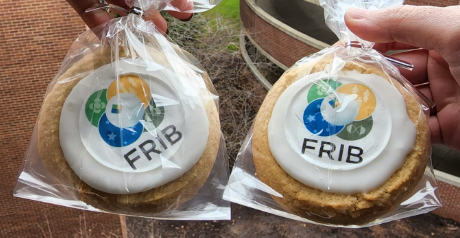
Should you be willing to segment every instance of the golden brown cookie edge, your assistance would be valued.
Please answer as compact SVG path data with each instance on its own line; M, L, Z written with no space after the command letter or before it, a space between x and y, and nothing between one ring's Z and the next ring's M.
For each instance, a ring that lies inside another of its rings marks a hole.
M288 211L300 216L317 222L346 225L367 223L396 208L413 188L417 185L424 173L430 152L429 130L425 116L422 112L419 104L414 97L405 90L400 84L395 81L394 85L401 93L405 99L409 116L417 126L416 148L407 156L402 167L393 174L387 182L376 189L367 193L347 195L324 193L320 190L309 187L297 181L284 171L277 163L270 151L268 143L268 125L275 103L287 87L305 75L316 72L321 71L331 58L326 57L318 62L309 63L287 71L273 87L268 94L261 107L254 123L253 148L253 156L257 174L262 181L282 194L283 198L272 196L275 201ZM352 70L357 70L363 73L373 73L390 80L384 72L374 67L355 62L349 63L344 67L343 71ZM273 166L267 167L270 163Z
M141 193L126 195L109 194L95 189L86 184L75 174L66 161L59 142L59 127L60 115L64 102L74 87L85 75L78 77L80 73L89 72L111 62L111 49L101 49L93 52L76 63L60 76L46 97L39 116L38 125L38 144L40 157L47 170L54 178L67 187L69 191L73 193L88 204L100 209L111 212L129 213L134 212L145 212L145 209L149 209L147 213L153 213L176 208L194 196L206 181L214 164L220 143L220 127L218 111L214 102L208 95L200 95L204 101L209 122L209 130L208 143L202 156L192 168L177 179L162 186ZM210 80L205 73L203 77L208 86Z

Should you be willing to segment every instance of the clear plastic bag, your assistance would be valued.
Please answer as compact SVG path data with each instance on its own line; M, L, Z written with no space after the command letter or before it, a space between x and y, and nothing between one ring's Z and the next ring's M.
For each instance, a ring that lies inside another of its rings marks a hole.
M222 199L223 190L228 180L228 164L225 154L225 144L221 135L218 108L218 96L207 74L194 57L171 42L150 22L143 20L138 14L128 14L84 33L73 43L56 76L49 86L14 192L14 196L75 208L112 213L168 219L218 220L230 218L230 204Z
M172 5L173 0L126 0L127 5L130 7L136 7L142 9L152 9L152 8L160 10L177 11L192 13L202 12L211 9L218 4L222 0L186 0L184 4L188 6L186 9L178 9L173 3Z
M344 44L330 47L299 61L282 76L268 93L257 115L253 127L241 148L224 194L224 199L236 203L281 216L310 223L353 228L370 226L428 212L441 206L436 190L437 186L431 166L431 146L428 125L429 110L434 105L408 82L386 56L370 48L373 43L362 41L347 30L343 20L344 13L351 6L375 9L393 5L397 1L320 1L326 11L325 18L331 28L340 38Z

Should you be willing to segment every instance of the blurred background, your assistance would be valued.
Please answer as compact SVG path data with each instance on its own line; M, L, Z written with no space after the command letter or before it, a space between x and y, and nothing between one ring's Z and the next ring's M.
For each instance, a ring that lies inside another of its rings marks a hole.
M3 109L0 115L0 162L0 237L222 237L425 237L460 237L460 178L460 156L458 152L441 146L433 146L433 164L439 185L439 191L444 207L430 213L377 226L357 230L323 227L290 220L237 205L232 205L232 220L203 222L161 221L82 211L12 197L12 193L19 170L40 109L47 86L56 73L69 47L78 35L86 30L86 26L65 0L48 1L42 0L2 0L0 4L0 75L0 101ZM208 72L220 96L220 114L223 132L225 136L231 168L244 138L268 90L286 69L301 58L318 51L334 43L337 39L324 24L323 10L316 0L224 0L215 9L202 14L196 14L190 22L182 22L165 15L169 25L169 35L171 39L194 55ZM409 0L405 4L445 6L459 4L459 0Z

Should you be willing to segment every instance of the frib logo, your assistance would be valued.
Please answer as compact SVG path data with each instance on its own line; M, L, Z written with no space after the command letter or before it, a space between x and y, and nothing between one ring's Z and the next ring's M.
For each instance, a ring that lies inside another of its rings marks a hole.
M138 139L144 131L153 130L161 124L164 118L165 111L164 107L157 107L154 100L151 96L150 88L144 80L134 75L125 75L112 82L107 89L103 89L95 92L88 98L85 107L85 111L86 117L91 124L98 129L101 138L109 145L115 147L124 147L132 144Z
M357 83L343 84L334 80L322 80L311 87L308 93L308 104L303 115L303 122L308 131L315 135L323 137L336 136L344 140L353 141L361 139L367 136L372 129L373 125L373 121L372 114L376 107L376 98L371 89L364 85Z

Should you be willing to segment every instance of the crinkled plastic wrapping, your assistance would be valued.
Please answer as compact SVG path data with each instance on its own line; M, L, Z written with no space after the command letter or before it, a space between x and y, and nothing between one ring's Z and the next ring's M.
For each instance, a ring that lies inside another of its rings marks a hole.
M221 136L218 110L218 97L209 77L194 57L171 42L151 23L134 14L128 14L84 33L73 43L56 76L49 86L14 192L14 196L59 205L87 210L164 219L220 220L230 218L230 204L221 198L228 179L228 165L224 141Z
M226 200L270 213L305 222L340 227L366 227L429 212L441 206L437 193L437 186L431 162L431 147L428 123L429 111L434 105L407 81L394 66L381 53L366 47L353 47L354 43L347 46L333 46L300 60L281 77L268 93L258 113L253 126L241 148L224 194ZM366 1L328 1L326 13L342 3ZM333 15L329 12L326 19Z
M394 6L401 5L404 3L404 0L321 0L319 1L324 10L324 14L327 26L337 35L340 40L344 42L348 42L357 41L362 43L365 47L371 48L374 43L363 40L351 32L346 26L344 20L344 16L347 10L352 7L361 8L372 10L387 8Z
M130 7L137 7L144 10L153 9L172 11L176 11L192 13L202 12L210 9L217 5L222 0L185 0L183 4L188 7L179 9L176 5L172 4L173 0L126 0L127 5ZM148 10L146 13L148 14Z

